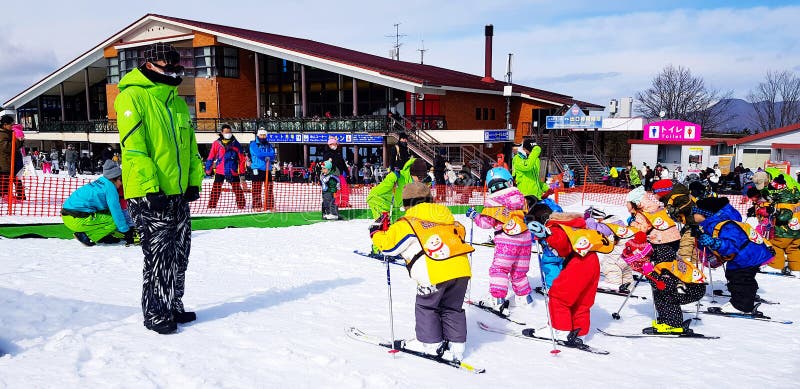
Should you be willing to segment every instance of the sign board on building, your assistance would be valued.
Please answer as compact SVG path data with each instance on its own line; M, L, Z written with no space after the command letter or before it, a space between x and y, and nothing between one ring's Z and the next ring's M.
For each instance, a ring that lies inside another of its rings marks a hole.
M484 130L484 142L490 142L509 141L510 139L509 130Z
M654 122L645 125L643 130L644 134L643 140L668 141L699 141L701 137L701 125L689 122L674 120L667 120L665 121Z
M383 136L375 136L363 133L307 133L303 134L297 133L268 133L267 136L268 141L274 143L310 143L325 144L330 137L336 137L341 144L358 144L383 145Z
M567 112L564 116L547 116L546 121L546 129L566 129L589 128L602 128L602 116L586 116L583 112L575 103Z

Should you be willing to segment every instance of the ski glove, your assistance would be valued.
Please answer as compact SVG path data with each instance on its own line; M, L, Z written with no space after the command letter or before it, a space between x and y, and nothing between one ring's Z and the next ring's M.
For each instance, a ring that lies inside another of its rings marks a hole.
M384 231L388 230L390 222L389 216L387 212L383 212L380 217L379 217L369 226L370 238L379 231Z
M161 192L156 193L148 193L146 196L146 200L148 208L152 211L156 212L160 212L165 210L167 206L168 202L167 196Z
M649 274L653 272L654 270L654 265L650 262L649 261L644 263L641 266L641 273L645 274Z
M717 239L707 234L703 233L698 237L698 243L703 246L715 251L719 249L722 243Z
M471 219L475 219L478 215L479 213L476 211L474 207L471 207L466 211L465 216Z
M537 221L533 221L527 224L529 229L533 235L536 239L544 239L551 235L551 231L544 225Z
M192 202L200 198L200 193L199 195L200 189L198 186L189 186L183 196L186 201L188 202Z

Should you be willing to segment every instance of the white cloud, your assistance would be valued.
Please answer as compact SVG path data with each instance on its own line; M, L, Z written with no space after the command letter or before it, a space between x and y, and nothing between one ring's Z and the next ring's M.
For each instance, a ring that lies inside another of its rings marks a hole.
M28 86L42 76L41 68L54 70L145 14L150 12L306 38L384 56L388 55L392 40L384 36L393 33L392 23L401 22L401 33L407 34L401 52L402 59L418 61L420 40L425 39L425 63L477 74L483 74L483 24L495 24L493 75L500 80L505 72L506 53L514 52L514 81L598 103L622 96L630 96L649 85L650 79L667 64L687 66L715 87L734 90L737 96L743 96L771 69L792 69L800 66L800 51L796 47L800 33L795 25L800 16L800 7L695 9L670 9L670 5L644 5L640 2L623 1L605 5L587 1L554 4L540 0L518 2L507 0L489 2L476 0L431 2L423 0L366 3L354 0L327 2L302 0L294 2L243 1L233 4L219 2L171 3L155 6L134 2L125 4L124 12L115 12L108 2L96 2L94 6L105 17L99 18L84 9L63 6L61 2L44 2L36 18L28 18L29 6L4 11L4 17L27 22L5 25L7 41L27 50L28 67L41 70L36 75L16 70L0 74L0 101L21 91L10 86L12 81ZM658 12L647 10L662 7Z

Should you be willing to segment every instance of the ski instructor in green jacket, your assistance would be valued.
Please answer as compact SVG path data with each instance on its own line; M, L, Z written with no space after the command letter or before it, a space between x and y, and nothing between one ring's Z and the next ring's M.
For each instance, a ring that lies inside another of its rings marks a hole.
M129 211L140 234L144 260L142 305L145 327L160 334L168 334L177 331L177 323L186 323L196 319L195 313L185 311L182 300L191 241L191 228L189 203L198 199L203 176L203 164L198 151L195 134L185 100L177 96L183 68L180 64L180 56L173 46L165 43L154 43L144 50L145 63L125 75L119 82L120 93L115 102L122 154L122 175L125 197L129 202Z
M540 180L540 161L541 147L531 140L526 138L522 144L517 146L518 150L512 160L512 172L516 185L519 190L525 197L529 212L535 203L539 201L547 190L548 186Z

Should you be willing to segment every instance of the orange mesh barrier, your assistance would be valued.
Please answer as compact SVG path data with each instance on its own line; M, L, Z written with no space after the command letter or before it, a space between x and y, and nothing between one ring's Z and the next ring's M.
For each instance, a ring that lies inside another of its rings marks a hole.
M631 189L597 184L587 184L585 185L572 188L558 190L558 204L564 207L574 205L587 206L595 204L600 204L624 207L627 195ZM752 205L745 196L739 195L720 195L728 198L731 205L739 211L744 217L748 208Z
M266 211L277 212L296 212L321 211L322 193L320 184L281 182L262 183L260 191L253 191L253 181L241 181L234 186L226 182L221 184L218 191L214 190L213 180L206 179L203 183L200 199L190 204L192 215L204 216L215 216L253 213ZM92 181L91 179L54 176L36 176L20 177L13 181L8 175L0 177L0 192L3 196L0 206L0 215L5 216L45 217L60 216L62 205L72 192L83 185ZM438 186L432 189L432 195L436 202L447 205L482 205L484 198L484 187ZM350 189L349 207L339 209L367 209L366 198L373 185L351 184ZM217 192L219 197L214 208L210 202L213 191ZM272 196L268 196L267 188L271 188ZM254 204L254 196L258 196L259 200Z

